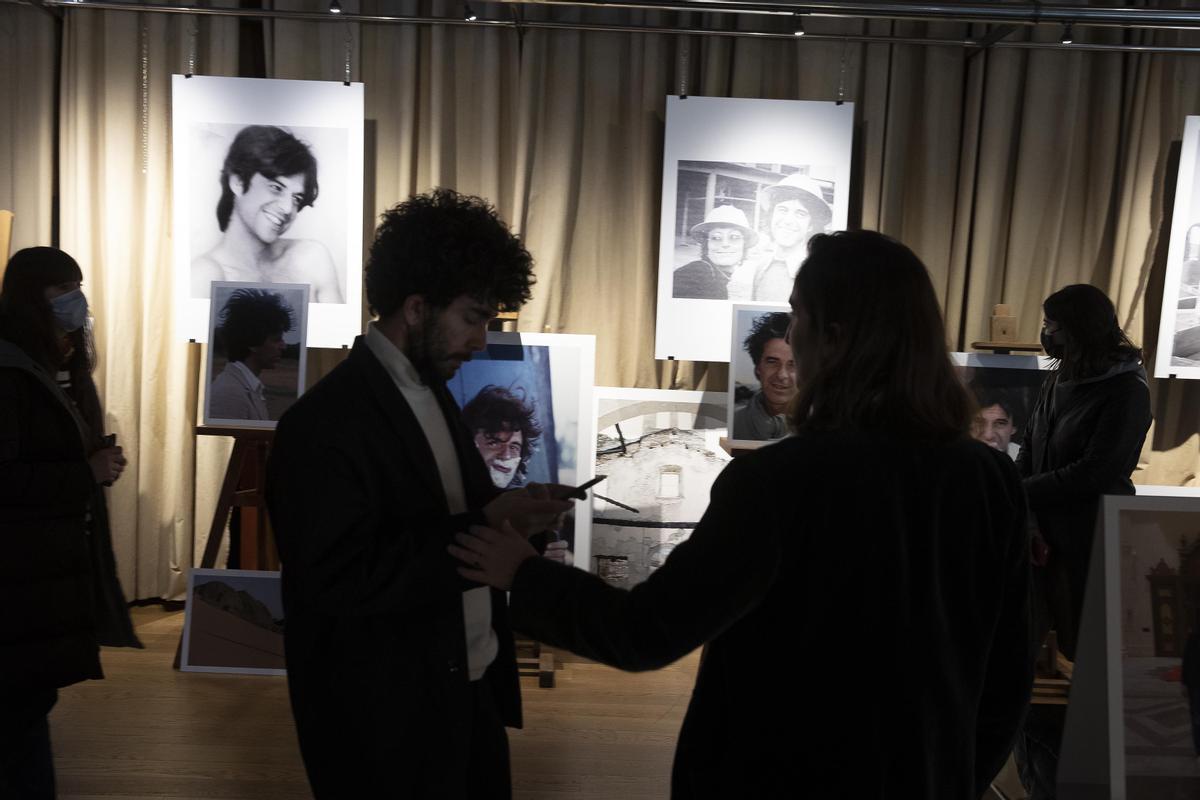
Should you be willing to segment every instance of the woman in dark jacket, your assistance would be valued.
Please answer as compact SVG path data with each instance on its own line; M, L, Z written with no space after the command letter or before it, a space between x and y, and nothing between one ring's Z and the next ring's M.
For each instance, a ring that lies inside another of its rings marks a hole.
M1029 559L1022 491L1011 459L968 436L975 412L948 359L938 301L924 266L909 249L872 231L815 236L793 287L790 337L799 376L799 396L791 419L797 434L733 460L714 484L708 509L694 532L649 579L630 591L613 588L591 574L543 560L514 532L476 528L450 551L466 563L464 577L511 590L512 625L535 638L630 671L659 668L708 643L678 743L672 777L673 798L925 798L977 800L1007 758L1032 687L1028 608Z
M1035 544L1039 566L1035 570L1035 634L1039 643L1052 628L1062 653L1072 661L1075 656L1088 567L1102 495L1133 495L1132 477L1151 421L1149 389L1140 351L1120 329L1113 304L1099 288L1080 283L1059 290L1044 300L1043 347L1058 363L1043 384L1028 425L1017 463L1036 525ZM1063 721L1063 707L1036 706L1028 717L1018 754L1023 780L1033 800L1054 798L1056 766Z
M126 463L119 447L105 445L102 411L91 374L94 363L86 326L87 302L80 289L82 274L74 259L57 249L40 247L21 250L7 264L0 296L0 535L5 553L0 565L0 675L0 797L54 797L54 780L47 715L57 698L57 688L101 676L98 644L139 647L115 572L103 487L118 478Z

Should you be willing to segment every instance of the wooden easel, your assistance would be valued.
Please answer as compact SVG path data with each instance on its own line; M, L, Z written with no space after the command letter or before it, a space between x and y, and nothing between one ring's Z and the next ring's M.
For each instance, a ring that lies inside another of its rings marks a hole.
M222 427L201 425L194 428L197 436L225 436L234 438L234 445L224 477L200 566L204 568L214 568L230 513L235 507L239 509L241 526L239 553L241 569L279 569L279 558L268 520L264 491L265 468L274 433L273 429Z

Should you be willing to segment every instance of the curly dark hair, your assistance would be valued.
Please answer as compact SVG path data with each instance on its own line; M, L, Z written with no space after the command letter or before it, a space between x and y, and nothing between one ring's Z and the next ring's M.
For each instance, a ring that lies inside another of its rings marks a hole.
M790 322L790 314L783 312L771 312L757 317L753 321L750 331L743 344L744 348L749 354L756 367L762 356L767 343L773 339L786 339Z
M383 318L394 314L409 295L422 295L435 308L443 308L463 294L502 311L516 311L530 298L533 280L531 255L485 200L441 187L427 194L414 196L383 213L365 270L366 294L371 311Z
M478 431L489 433L504 431L518 432L522 433L520 472L525 474L527 461L534 451L534 446L542 434L542 430L535 419L535 409L531 403L511 390L493 385L485 385L462 409L463 419L472 434Z
M220 230L226 230L234 205L234 195L229 186L230 179L235 176L241 182L243 190L247 189L254 174L261 174L268 179L299 174L304 174L304 190L298 210L313 205L318 195L317 162L309 146L287 131L275 126L251 125L240 130L231 144L225 159L220 177L222 193L217 205L216 214Z
M1013 425L1018 428L1018 415L1025 410L1009 392L1004 391L1003 389L972 384L970 387L974 396L979 411L998 405L1008 416Z
M260 345L270 336L290 331L294 324L294 311L281 294L259 289L239 289L234 291L221 309L219 317L219 335L225 347L228 361L242 361L249 355L251 348Z
M1133 359L1142 360L1142 352L1128 337L1120 327L1114 305L1102 290L1089 284L1075 284L1063 288L1050 295L1043 303L1043 310L1046 318L1058 324L1064 338L1063 353L1057 369L1064 379L1071 380L1092 377L1106 372L1115 362Z

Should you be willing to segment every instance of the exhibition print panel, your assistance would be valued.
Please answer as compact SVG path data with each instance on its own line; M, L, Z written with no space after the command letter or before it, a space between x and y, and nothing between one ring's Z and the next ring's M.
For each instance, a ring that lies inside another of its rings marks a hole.
M732 338L730 350L728 421L729 438L739 442L779 440L789 433L788 411L798 392L794 356L788 338L791 317L789 307L736 304L732 306Z
M1200 796L1200 770L1196 769L1200 748L1200 497L1181 491L1178 496L1106 497L1102 535L1104 557L1097 584L1104 589L1104 618L1092 615L1092 631L1104 631L1110 721L1109 744L1112 755L1112 796L1133 800ZM1083 734L1076 729L1069 731L1076 739ZM1076 672L1086 668L1081 659Z
M531 483L577 485L592 477L593 445L592 393L594 380L594 337L583 335L533 334L490 332L486 349L473 355L446 384L452 396L462 410L465 423L496 487L515 490ZM566 541L570 561L585 568L590 558L590 511L587 501L579 501L560 531L555 532L550 541Z
M692 391L596 388L596 475L607 476L593 491L592 548L597 574L616 586L630 588L643 581L666 560L673 548L689 537L707 508L712 484L730 459L718 442L726 433L726 398L723 394Z
M820 102L697 97L667 97L655 358L726 361L730 303L786 304L810 238L817 233L846 228L853 124L853 105Z
M1154 375L1160 377L1200 378L1200 156L1200 115L1186 118L1182 143L1171 230Z
M192 569L188 578L183 639L181 644L180 669L184 671L276 675L286 674L283 637L285 619L279 571Z
M214 281L211 285L211 318L209 323L203 420L208 425L272 428L305 388L306 351L305 346L309 291L308 284L258 284Z
M363 125L362 84L175 75L173 79L173 187L176 297L182 336L203 342L211 281L262 283L302 283L310 286L309 346L337 347L351 343L361 328Z
M960 378L971 393L976 403L977 413L972 425L972 436L993 448L1006 453L1015 461L1020 453L1020 444L1053 360L1046 357L968 353L952 353L951 357Z

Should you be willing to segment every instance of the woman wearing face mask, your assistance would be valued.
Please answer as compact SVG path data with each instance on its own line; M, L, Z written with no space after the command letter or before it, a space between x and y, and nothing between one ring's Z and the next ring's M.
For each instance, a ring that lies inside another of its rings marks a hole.
M6 552L0 562L0 708L0 797L54 797L54 778L47 717L61 687L102 676L98 644L139 647L115 571L103 486L119 478L126 462L119 447L105 445L102 412L91 372L94 364L79 266L70 256L54 248L38 247L18 251L8 263L0 293L0 534Z
M1100 289L1082 283L1059 290L1044 300L1043 347L1059 363L1044 383L1023 437L1018 466L1037 528L1034 544L1035 561L1036 633L1039 643L1052 628L1064 655L1074 661L1088 565L1102 494L1133 495L1132 479L1151 420L1149 389L1140 351L1120 329L1113 304ZM1054 797L1056 766L1063 719L1062 706L1032 706L1017 752L1023 780L1033 800Z

